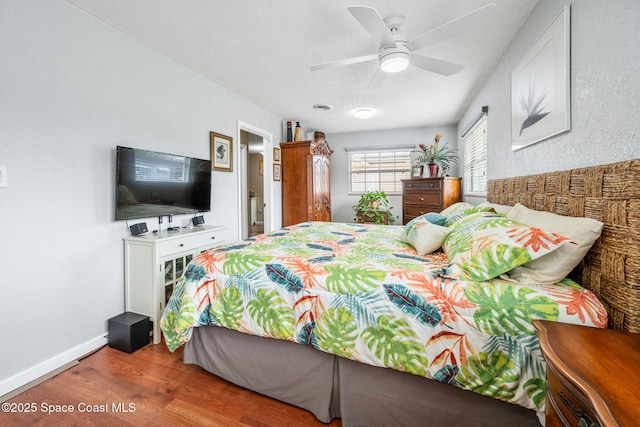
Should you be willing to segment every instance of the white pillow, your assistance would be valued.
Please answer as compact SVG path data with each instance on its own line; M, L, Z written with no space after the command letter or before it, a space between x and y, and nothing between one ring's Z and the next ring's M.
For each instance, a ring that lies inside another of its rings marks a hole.
M404 228L400 233L399 240L412 245L416 250L419 255L429 254L440 248L452 228L437 225L432 223L425 219L411 221L413 226Z
M565 236L575 243L566 244L556 250L533 261L508 272L510 278L524 284L551 284L556 283L565 278L580 262L601 234L603 226L602 222L589 218L563 216L554 213L531 210L518 202L506 215L507 217L525 224L553 232Z

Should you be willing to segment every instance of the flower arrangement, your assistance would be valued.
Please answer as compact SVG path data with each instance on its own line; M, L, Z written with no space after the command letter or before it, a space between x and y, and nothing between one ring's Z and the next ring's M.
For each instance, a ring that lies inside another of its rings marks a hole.
M248 190L249 194L249 197L252 198L255 196L255 191L253 189L249 188Z
M427 145L423 144L419 144L419 147L422 152L414 161L414 165L418 166L430 164L438 164L444 173L448 170L451 163L457 163L458 159L455 149L448 147L446 143L440 144L441 133L437 131L433 143Z

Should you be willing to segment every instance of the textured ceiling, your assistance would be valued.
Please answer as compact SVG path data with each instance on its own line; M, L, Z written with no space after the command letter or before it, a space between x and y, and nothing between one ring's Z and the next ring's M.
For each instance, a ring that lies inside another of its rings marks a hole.
M468 102L490 74L504 51L538 0L374 0L358 3L341 0L304 1L294 0L65 0L70 3L222 86L282 118L299 120L305 129L315 129L330 133L404 127L445 125L457 123ZM430 46L416 53L464 65L464 70L452 76L445 77L412 67L398 74L387 74L379 87L366 89L378 66L376 61L311 72L311 65L339 59L377 53L378 47L372 38L347 10L348 5L364 4L375 8L382 17L398 12L406 16L404 31L411 39L490 2L495 3L494 12L477 30ZM361 106L373 109L374 117L368 120L354 119L352 112ZM333 109L323 112L314 110L312 106L319 103L331 105Z

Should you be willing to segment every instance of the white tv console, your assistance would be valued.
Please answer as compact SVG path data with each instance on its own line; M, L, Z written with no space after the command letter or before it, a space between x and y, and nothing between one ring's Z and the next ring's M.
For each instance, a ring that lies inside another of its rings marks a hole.
M201 227L183 228L172 231L163 231L142 236L124 237L125 273L125 310L149 316L153 324L153 341L155 345L161 342L160 320L164 309L173 291L174 286L182 275L188 263L200 253L225 243L224 238L224 231L228 228L221 226L199 226Z

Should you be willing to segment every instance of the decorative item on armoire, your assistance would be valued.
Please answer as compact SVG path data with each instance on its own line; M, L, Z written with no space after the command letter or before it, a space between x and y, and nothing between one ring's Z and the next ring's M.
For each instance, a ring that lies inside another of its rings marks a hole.
M295 132L294 141L298 142L302 140L302 136L300 124L299 122L296 122Z
M286 133L287 131L286 140L288 142L292 142L293 140L292 127L292 123L291 121L287 121L287 128Z

